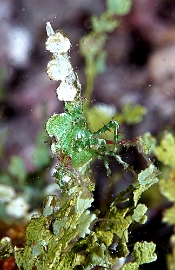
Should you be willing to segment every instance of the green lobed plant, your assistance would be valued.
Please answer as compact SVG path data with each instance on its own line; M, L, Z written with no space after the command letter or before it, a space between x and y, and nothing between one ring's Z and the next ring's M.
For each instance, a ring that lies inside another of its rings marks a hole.
M132 4L132 0L106 0L106 10L99 16L93 15L91 18L91 24L92 28L90 32L81 38L79 44L80 53L84 57L85 61L85 73L86 81L85 88L83 92L85 99L83 103L84 114L90 127L91 131L96 131L100 128L102 128L104 124L107 124L110 120L112 118L120 124L125 123L129 125L136 124L141 122L142 118L146 113L146 108L138 104L134 105L129 103L125 105L121 113L117 112L114 107L104 104L95 104L89 107L95 80L97 75L104 72L106 68L106 64L107 52L105 46L110 34L116 30L121 24L121 16L124 16L128 14L131 8ZM105 133L105 138L109 140L111 139L111 135L109 131Z
M155 148L154 153L157 158L161 163L161 169L162 173L159 184L160 192L172 205L167 209L164 212L162 221L166 223L171 226L173 226L175 231L175 186L174 182L175 176L175 138L172 133L168 132L165 132L161 140L159 145ZM175 269L175 233L173 233L170 238L170 245L172 250L170 254L169 252L166 257L167 259L167 270L171 270Z
M46 175L45 175L46 167L50 165L51 159L49 152L49 145L43 142L43 136L46 135L46 131L41 131L38 135L32 158L33 166L35 169L33 175L26 171L24 160L19 156L15 155L11 157L8 166L5 170L0 170L0 217L7 223L14 223L14 220L12 222L12 217L17 222L21 219L23 219L23 222L28 222L30 215L29 211L33 211L36 207L36 205L40 204L45 196L46 189L44 188ZM17 207L19 211L14 211ZM35 181L33 180L35 177Z
M46 44L46 49L53 53L53 59L48 63L47 72L50 78L57 81L61 81L60 86L56 89L58 99L65 101L65 108L63 113L59 114L55 114L47 121L46 128L47 132L51 138L52 142L51 148L53 153L58 159L58 164L55 169L54 177L60 189L61 199L53 195L48 196L44 204L42 212L33 216L26 230L26 244L24 248L19 248L15 247L13 250L18 267L25 270L39 269L92 269L97 266L104 269L117 265L123 269L139 269L139 265L156 260L155 248L155 244L151 242L136 242L131 253L134 262L127 262L122 266L120 258L125 258L125 262L130 253L128 247L129 235L131 228L131 224L137 223L144 224L147 219L146 215L147 207L143 204L139 203L140 195L158 181L159 170L152 164L145 154L147 148L142 147L141 140L129 143L127 140L127 147L135 145L140 153L145 157L148 165L146 169L137 174L131 166L122 160L121 156L118 153L118 132L119 126L117 122L113 120L95 132L89 130L83 110L83 101L81 97L81 87L78 78L71 65L68 54L71 45L69 39L61 32L54 32L49 22L47 23L46 28L48 36ZM91 162L94 158L103 159L109 178L111 173L108 161L109 156L115 158L118 163L122 164L124 169L129 171L133 176L133 183L117 195L103 215L98 209L92 210L92 204L94 200L94 194L95 184L93 174L90 166ZM12 247L9 239L3 238L0 244L0 248L3 252L3 256L9 256L6 254L12 254ZM108 141L99 136L108 130L113 130L113 149L108 148Z
M83 56L85 60L85 68L86 82L86 86L84 90L84 95L87 99L91 99L95 77L100 73L104 72L106 65L106 56L107 56L105 48L105 44L107 40L107 34L113 32L120 24L120 19L115 17L123 16L129 13L132 4L132 0L106 0L106 8L105 12L100 15L100 17L94 15L91 17L92 31L81 39L79 47L80 47L80 52ZM88 105L88 103L84 102L84 107Z

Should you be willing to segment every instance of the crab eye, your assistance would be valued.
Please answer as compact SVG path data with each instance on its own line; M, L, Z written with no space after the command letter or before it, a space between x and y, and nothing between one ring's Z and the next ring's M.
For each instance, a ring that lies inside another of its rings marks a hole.
M57 144L58 142L58 138L54 135L51 137L52 143Z

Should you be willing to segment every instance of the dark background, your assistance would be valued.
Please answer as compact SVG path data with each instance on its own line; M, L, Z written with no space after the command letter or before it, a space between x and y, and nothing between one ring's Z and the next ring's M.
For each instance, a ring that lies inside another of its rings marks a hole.
M59 112L63 109L63 105L55 96L56 83L50 81L45 72L50 53L45 51L45 42L46 38L45 25L47 21L51 21L54 29L61 29L68 35L73 46L71 53L71 59L73 66L77 68L82 88L85 84L84 67L84 60L81 56L77 45L80 38L91 30L86 24L92 15L99 15L105 11L105 1L99 0L41 0L20 1L8 0L0 0L0 131L2 152L0 166L1 170L7 169L11 156L18 155L24 160L27 173L35 174L36 169L32 162L37 136L49 116L55 112ZM109 34L106 46L107 54L107 68L105 73L99 75L96 79L92 98L97 102L115 105L119 113L127 102L134 104L141 104L147 108L147 114L141 123L136 125L125 128L126 138L132 138L148 131L155 136L165 129L174 130L175 123L174 119L175 83L175 2L171 0L134 0L130 14L120 19L121 24L113 33ZM158 242L158 252L160 258L157 265L153 264L148 265L149 270L158 267L165 270L165 255L169 248L167 244L171 229L161 224L162 209L157 208L147 225L143 226L143 233L139 230L134 237L134 241L143 239L144 234L147 240ZM49 182L51 177L47 176ZM147 269L145 265L142 269Z

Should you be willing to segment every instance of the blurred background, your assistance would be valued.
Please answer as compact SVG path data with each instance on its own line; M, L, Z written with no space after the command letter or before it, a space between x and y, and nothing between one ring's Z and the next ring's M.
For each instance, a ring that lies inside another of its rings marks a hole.
M54 29L61 29L67 34L72 44L71 61L77 71L83 89L86 83L85 72L85 61L81 54L78 46L81 38L92 31L91 15L100 16L107 8L104 0L54 0L46 1L32 0L28 1L20 0L0 0L0 230L0 238L7 234L19 243L25 240L25 227L32 212L42 207L42 199L48 194L60 194L51 176L53 166L56 162L51 159L50 143L44 129L46 120L55 112L62 112L64 104L57 99L54 91L59 83L50 81L45 71L50 55L45 49L45 42L46 38L45 25L47 21L51 22ZM121 113L126 103L139 104L145 107L147 111L141 122L134 125L123 125L121 129L127 139L131 139L148 131L154 136L158 136L164 130L174 130L175 124L174 116L175 108L175 2L171 0L134 0L130 12L126 15L118 18L120 24L113 32L109 33L105 47L107 54L105 71L96 77L91 100L95 103L103 103L115 107L117 112ZM152 204L156 207L151 213L151 217L156 217L155 228L151 233L150 240L154 240L153 231L160 231L155 241L160 240L160 254L167 253L166 244L172 228L162 228L160 224L162 208L158 206L159 199ZM142 168L142 162L136 159L136 168ZM152 225L148 225L143 234L146 234ZM1 195L6 192L7 196L1 199ZM107 199L102 198L100 204ZM152 266L155 270L155 262ZM150 264L148 269L152 269Z

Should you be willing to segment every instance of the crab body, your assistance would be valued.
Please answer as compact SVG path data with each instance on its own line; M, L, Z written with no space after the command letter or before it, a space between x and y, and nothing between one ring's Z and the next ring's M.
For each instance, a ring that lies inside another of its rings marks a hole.
M47 132L52 139L52 151L59 156L62 156L62 162L65 167L70 158L71 166L74 168L80 167L87 163L91 161L93 157L102 158L106 150L106 140L99 138L98 132L96 133L91 132L87 126L86 121L82 112L81 113L82 107L80 103L79 114L77 109L74 114L74 111L68 110L61 114L54 114L48 121L46 125Z
M48 22L46 26L48 37L46 44L46 49L50 51L53 55L52 60L48 62L47 72L51 80L62 81L56 91L59 100L63 100L65 103L65 108L63 113L59 114L55 114L47 121L46 128L48 134L52 140L52 152L57 155L60 162L58 170L59 170L59 178L69 175L71 178L71 173L76 171L79 175L83 171L88 171L90 163L93 157L96 158L103 159L109 176L110 171L108 163L106 160L106 156L113 156L118 143L118 138L117 134L118 128L118 123L112 120L106 125L97 131L95 132L91 132L87 125L83 110L83 103L81 95L81 86L79 82L77 74L73 70L68 53L70 49L71 45L69 40L63 32L54 32L50 23ZM109 151L107 145L107 140L102 139L100 135L111 128L113 129L114 135L114 151Z

